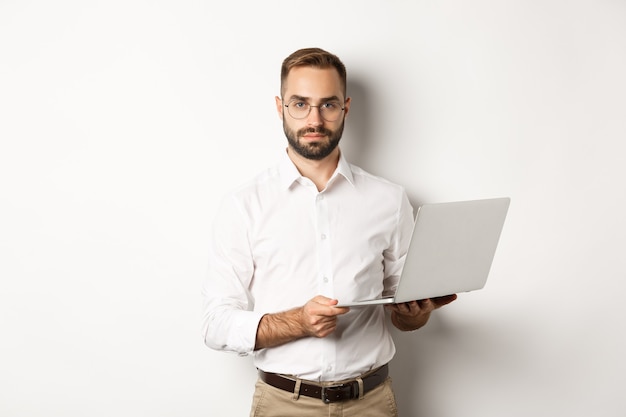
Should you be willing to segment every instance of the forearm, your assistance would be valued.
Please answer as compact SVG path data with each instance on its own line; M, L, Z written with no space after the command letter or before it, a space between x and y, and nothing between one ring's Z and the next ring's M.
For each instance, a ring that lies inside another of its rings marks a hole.
M264 315L260 320L256 336L255 350L278 346L301 338L307 335L305 329L301 323L302 308L297 308L284 312Z
M397 328L402 331L411 331L416 330L424 326L428 321L430 317L430 313L422 314L417 316L413 316L403 315L398 313L394 311L391 316L392 324Z

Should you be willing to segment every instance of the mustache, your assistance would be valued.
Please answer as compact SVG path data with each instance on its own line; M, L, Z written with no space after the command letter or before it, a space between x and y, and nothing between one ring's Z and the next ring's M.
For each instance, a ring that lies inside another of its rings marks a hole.
M309 133L322 134L327 136L331 136L333 132L331 130L324 128L326 127L319 126L321 127L311 127L305 128L298 130L297 135L298 136L302 136Z

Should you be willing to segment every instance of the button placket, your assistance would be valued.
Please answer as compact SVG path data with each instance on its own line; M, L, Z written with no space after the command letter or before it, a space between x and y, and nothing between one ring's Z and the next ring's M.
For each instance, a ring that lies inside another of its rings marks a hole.
M328 200L323 194L318 194L315 199L315 207L318 237L318 270L319 278L318 285L320 294L330 298L334 298L334 289L332 265L332 246L331 248L332 235L330 231ZM321 371L322 376L324 380L333 379L335 372L336 353L333 344L327 339L322 340Z
M327 200L323 194L318 194L315 200L317 228L318 232L318 260L319 286L320 294L332 298L334 295L333 281L331 265L331 243L329 225Z

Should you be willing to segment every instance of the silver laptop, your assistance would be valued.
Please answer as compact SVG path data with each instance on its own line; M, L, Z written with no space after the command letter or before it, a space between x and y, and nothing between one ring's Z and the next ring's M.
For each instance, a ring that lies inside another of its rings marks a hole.
M340 300L338 306L352 306L399 303L477 290L485 286L503 226L510 202L510 197L429 204L419 206L409 249L395 295L391 297L352 301Z

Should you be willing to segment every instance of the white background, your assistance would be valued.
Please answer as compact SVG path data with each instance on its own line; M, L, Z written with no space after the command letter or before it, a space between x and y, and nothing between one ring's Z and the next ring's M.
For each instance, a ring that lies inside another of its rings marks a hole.
M255 377L251 360L205 348L200 333L200 285L206 266L207 240L217 200L226 191L273 163L286 144L272 99L278 92L281 59L299 47L320 46L341 56L348 68L353 105L342 146L350 161L405 186L413 203L509 196L513 201L486 289L460 296L458 301L435 314L426 328L411 334L395 334L399 352L391 367L402 417L624 416L626 375L623 293L626 275L626 191L626 2L619 0L266 1L0 1L0 415L4 417L61 416L247 416Z

